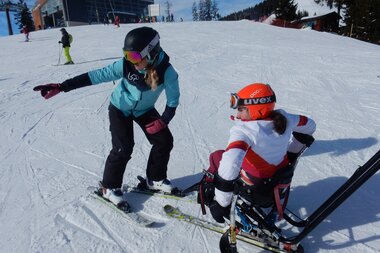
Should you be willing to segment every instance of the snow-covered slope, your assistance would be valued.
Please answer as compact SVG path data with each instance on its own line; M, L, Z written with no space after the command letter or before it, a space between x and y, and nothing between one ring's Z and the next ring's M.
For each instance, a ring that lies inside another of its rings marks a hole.
M76 75L110 64L122 55L121 49L126 32L139 25L123 25L118 29L112 26L96 25L68 28L74 39L71 52L76 64L71 66L51 66L58 62L60 33L58 29L30 33L31 43L24 43L22 35L0 38L0 140L0 252L38 252L43 253L64 252L163 252L167 253L190 252L217 252L220 235L168 219L162 211L163 204L179 205L186 211L201 217L200 208L194 204L131 194L127 196L132 205L157 221L158 225L152 228L141 228L131 225L113 212L88 198L86 188L101 179L105 160L111 147L107 109L113 83L83 88L45 100L32 90L33 86L54 82L61 82ZM270 83L277 94L277 107L310 116L318 123L315 144L305 154L298 166L288 207L304 217L309 215L361 165L365 163L380 147L380 103L380 47L345 37L311 31L285 29L247 21L237 22L189 22L151 25L160 32L163 47L171 57L171 61L180 75L181 98L177 113L170 125L175 141L169 165L168 175L178 187L185 187L199 180L201 170L208 167L208 154L216 149L225 148L232 121L228 117L235 112L228 108L229 92L233 92L252 82ZM380 178L378 173L302 242L307 252L380 252L380 203L378 199ZM136 175L145 175L145 168L150 146L140 129L136 127L134 152L124 177L124 183L132 185L137 184ZM261 251L239 242L239 253ZM161 113L164 108L165 98L164 94L156 106Z

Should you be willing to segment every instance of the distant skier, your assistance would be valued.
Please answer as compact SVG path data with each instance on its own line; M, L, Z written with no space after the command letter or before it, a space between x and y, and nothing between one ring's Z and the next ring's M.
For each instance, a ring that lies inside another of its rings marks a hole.
M224 223L224 217L229 218L231 200L235 181L239 180L253 203L267 197L272 198L275 180L274 176L276 172L290 163L294 165L298 157L306 146L310 146L313 141L312 135L316 129L316 125L313 120L305 116L292 114L280 109L274 110L276 99L274 92L268 84L254 83L245 87L238 92L231 94L231 102L230 107L237 110L237 120L231 129L227 148L223 150L218 150L210 154L210 165L209 172L215 174L212 184L204 187L215 187L215 196L209 192L200 198L206 198L205 202L209 204L210 211L214 219L218 222Z
M104 16L103 23L105 25L109 25L109 18L106 14L106 16Z
M65 57L66 57L66 61L65 65L71 64L75 64L74 63L72 60L70 53L70 46L73 40L73 39L72 35L67 32L65 28L61 28L60 30L62 34L61 42L60 40L59 43L61 43L63 48Z
M115 25L118 27L120 27L120 23L119 16L116 16L115 19Z
M52 83L35 87L34 91L40 91L42 96L46 99L56 95L62 91L67 92L77 88L122 79L111 94L111 102L109 106L109 116L112 141L112 149L105 163L105 167L100 189L104 197L116 205L126 202L121 190L123 177L127 163L130 160L134 145L134 130L133 121L138 124L151 144L152 148L147 162L146 181L148 188L170 193L173 189L172 183L167 178L167 167L171 151L173 147L173 136L167 126L174 116L179 102L179 92L178 75L169 62L169 56L161 49L158 31L148 27L142 27L131 30L126 36L123 49L125 57L101 69L94 70L67 80L61 83ZM160 115L154 107L157 100L164 90L167 98L165 111Z
M29 30L26 25L24 25L21 31L21 32L25 34L25 42L29 42Z

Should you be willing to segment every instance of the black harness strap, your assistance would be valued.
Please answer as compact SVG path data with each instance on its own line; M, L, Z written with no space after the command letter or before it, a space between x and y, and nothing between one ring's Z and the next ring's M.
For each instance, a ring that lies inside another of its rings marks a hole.
M237 178L233 180L226 180L220 177L218 173L217 172L214 178L214 183L216 188L221 191L226 192L233 192L234 188L234 182L239 178Z

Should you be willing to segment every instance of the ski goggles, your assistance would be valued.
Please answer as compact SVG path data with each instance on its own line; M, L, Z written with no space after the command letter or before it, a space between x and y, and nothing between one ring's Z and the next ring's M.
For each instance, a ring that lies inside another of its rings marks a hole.
M236 109L240 106L245 106L256 105L267 104L276 102L276 98L275 94L274 94L270 96L254 98L241 98L236 94L238 93L231 93L230 104L230 108L235 109Z
M124 51L124 55L127 60L133 64L137 64L141 62L142 61L144 57L139 53L141 52L133 51Z
M133 64L137 64L139 63L146 57L149 59L147 60L151 60L149 54L152 50L159 42L159 35L157 34L152 40L141 52L135 51L125 50L123 49L124 54L125 58Z

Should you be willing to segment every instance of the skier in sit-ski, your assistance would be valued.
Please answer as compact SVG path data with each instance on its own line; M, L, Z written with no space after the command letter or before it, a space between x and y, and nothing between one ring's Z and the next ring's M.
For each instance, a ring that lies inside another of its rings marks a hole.
M234 187L237 182L245 189L249 199L253 202L263 200L262 195L273 197L273 187L272 180L276 172L290 164L294 164L306 146L310 146L313 140L312 135L316 128L315 121L305 116L292 114L280 109L274 110L276 97L269 84L255 83L245 87L238 92L231 94L231 108L237 109L235 124L230 130L230 136L226 150L218 150L210 154L210 167L208 171L215 174L211 184L215 189L215 195L207 193L201 197L209 207L213 218L218 222L223 223L229 216Z
M94 70L67 80L61 83L52 83L35 87L34 91L40 91L44 98L48 99L62 91L66 92L83 87L121 79L112 93L109 108L110 129L112 140L112 148L106 161L100 188L101 195L116 205L127 202L121 190L124 173L127 163L130 160L134 145L133 121L139 125L152 146L147 163L146 176L146 182L149 189L170 193L174 187L167 178L167 167L171 151L173 147L173 137L168 127L169 123L175 115L176 107L178 106L180 93L177 73L169 61L169 57L160 46L160 38L158 32L148 27L141 27L132 30L126 35L123 50L124 54L123 58L101 69ZM161 116L155 108L155 104L163 90L166 95L166 107Z

